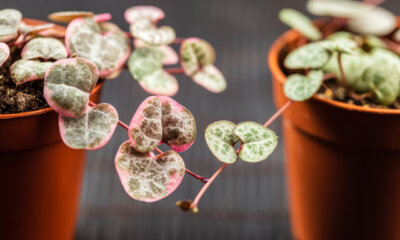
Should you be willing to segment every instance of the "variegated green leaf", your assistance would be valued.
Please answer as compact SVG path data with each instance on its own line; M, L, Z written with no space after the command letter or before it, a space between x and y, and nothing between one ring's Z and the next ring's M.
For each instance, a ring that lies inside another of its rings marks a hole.
M205 139L208 147L213 155L219 160L225 163L231 164L237 162L237 154L235 149L233 146L238 140L237 136L233 133L236 126L235 124L229 121L219 121L211 124L206 128L205 133Z
M42 79L43 79L46 71L48 67L52 65L52 62L41 62L33 60L28 60L20 59L13 63L13 64L10 68L10 74L13 81L17 86L26 82Z
M289 76L286 81L284 85L284 92L287 97L292 100L297 101L302 101L306 100L310 98L317 92L320 87L322 83L323 77L323 72L319 70L317 71L312 71L306 76L298 74L294 74Z
M133 36L149 44L154 45L164 45L172 43L175 40L176 36L174 29L168 26L162 26L157 28L155 24L150 19L146 18L142 18L133 22L130 26L130 31Z
M196 72L193 76L193 81L203 87L212 92L219 93L225 90L227 86L226 80L225 79L221 72L213 65L208 65L204 67L201 70Z
M196 38L189 38L185 39L181 45L180 51L181 61L181 65L184 70L186 75L192 76L203 67L209 65L213 64L215 61L215 52L211 44L206 41L202 39Z
M67 58L68 54L66 49L64 45L60 40L53 38L43 38L35 38L28 42L24 47L21 53L21 57L24 59L42 59L46 60L50 59L59 60Z
M173 96L178 92L179 86L177 81L175 77L164 70L162 69L158 69L148 75L145 75L139 82L143 89L150 94L155 95L169 96Z
M301 47L291 52L285 59L284 63L287 68L294 69L309 69L307 68L315 69L323 67L328 61L330 57L330 53L322 46L318 43L312 43Z
M240 139L243 144L242 148L239 154L240 158L244 161L253 163L258 162L264 160L273 152L277 145L278 139L274 132L260 124L255 122L243 122L238 124L234 130L234 134Z
M162 69L162 61L164 57L164 53L157 48L151 47L142 47L134 50L129 59L128 64L129 69L133 77L138 81L142 81L145 76L153 74L157 70Z
M293 9L286 9L288 8L281 10L279 16L281 21L298 31L301 34L307 38L313 41L321 40L322 36L322 35L320 31L314 26L312 22L308 17L301 13Z
M358 46L356 42L350 39L342 38L341 39L331 40L326 40L318 42L318 43L326 49L332 52L340 52L350 54L354 54L356 49Z
M2 9L4 10L0 10L0 36L10 36L16 34L19 28L20 23L22 16L21 12L15 9Z

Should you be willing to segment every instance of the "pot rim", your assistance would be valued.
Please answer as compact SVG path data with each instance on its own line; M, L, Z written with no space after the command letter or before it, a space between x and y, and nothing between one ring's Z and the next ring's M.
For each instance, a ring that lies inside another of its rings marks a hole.
M272 45L268 54L268 59L267 59L270 70L272 75L279 83L283 84L286 80L287 76L283 72L279 65L279 54L281 50L287 43L295 40L295 39L300 37L300 35L295 29L290 29L276 39ZM329 105L346 110L351 111L355 111L373 114L381 114L396 115L400 115L400 109L387 109L371 108L367 108L360 106L354 105L333 100L329 100L318 96L318 95L314 94L311 99L314 101L322 102Z
M20 118L38 115L53 111L54 111L52 108L48 107L48 108L41 109L33 111L24 112L20 113L2 114L0 114L0 120L3 119ZM21 19L30 22L34 24L41 24L50 23L46 21L45 21L27 18L25 18ZM98 92L104 84L104 80L100 79L99 79L98 83L93 90L91 94ZM61 29L65 29L65 27L60 25L55 24L55 27Z

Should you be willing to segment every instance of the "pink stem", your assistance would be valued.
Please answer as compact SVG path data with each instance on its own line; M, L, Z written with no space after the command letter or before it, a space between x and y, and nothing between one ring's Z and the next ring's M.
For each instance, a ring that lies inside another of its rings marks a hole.
M214 174L207 182L202 188L197 195L190 207L192 210L192 211L196 212L197 210L197 206L201 198L204 194L208 188L217 177L228 164L226 163L224 163Z
M344 71L342 63L342 52L339 52L338 55L338 62L341 78L342 81L345 88L348 88L348 85L346 77Z
M291 99L290 101L289 101L282 106L270 119L264 124L264 127L267 127L283 113L293 102Z
M187 39L183 38L175 38L175 40L171 43L174 44L180 44L185 40Z
M112 15L109 13L102 13L104 14L99 14L94 16L93 19L93 20L97 22L97 23L102 22L108 21L112 19Z
M164 70L171 74L185 74L184 70L181 68L167 68Z
M204 183L206 183L210 180L209 179L201 176L191 171L186 168L185 170L186 172L187 173L200 181Z

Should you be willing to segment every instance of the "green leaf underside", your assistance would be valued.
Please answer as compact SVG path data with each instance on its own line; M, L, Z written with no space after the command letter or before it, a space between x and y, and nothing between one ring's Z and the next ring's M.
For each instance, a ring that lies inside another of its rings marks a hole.
M118 123L118 115L115 109L109 104L97 104L94 108L90 108L85 114L77 118L72 118L62 117L62 119L65 131L63 135L63 139L66 145L72 148L77 149L96 149L108 141L115 128Z
M387 10L378 6L372 9L369 13L357 18L351 19L347 22L347 27L352 31L359 34L365 35L384 36L391 33L392 31L396 29L397 25L397 20L394 14Z
M314 26L312 22L308 17L301 13L293 9L283 9L282 11L281 9L279 16L281 21L298 31L301 34L311 40L314 41L320 40L322 37L322 35L318 29Z
M309 69L307 68L315 69L323 67L329 60L330 54L325 48L318 43L311 43L297 49L291 52L286 58L284 62L285 66L290 69Z
M278 139L274 132L260 124L253 122L243 122L238 124L234 130L234 134L238 136L243 144L242 148L240 152L239 157L244 161L253 163L258 162L264 160L273 152L277 145Z
M310 0L307 4L307 10L311 13L318 16L327 16L347 18L357 18L365 15L370 13L374 6L360 2L354 1L330 1Z
M121 145L116 157L116 166L118 170L121 182L128 194L133 198L140 201L153 202L161 199L172 193L180 183L185 173L185 168L184 163L179 154L171 150L157 156L153 158L143 153L136 152L130 145L129 140Z
M193 81L209 90L210 91L214 92L219 93L225 90L227 86L227 84L226 80L220 71L213 65L207 65L193 75Z
M145 76L152 75L156 71L162 69L162 61L164 57L164 53L160 50L156 48L152 47L142 47L135 50L131 55L128 62L129 69L132 75L136 80L141 81Z
M287 97L292 100L297 101L302 101L306 100L310 98L317 92L321 85L323 78L323 72L319 70L315 70L317 71L312 71L306 76L298 74L294 74L289 76L286 81L284 85L284 92Z
M212 153L219 161L230 164L237 162L237 154L235 149L233 146L238 140L237 136L233 132L236 126L234 123L227 121L219 121L213 123L209 125L205 131L205 136L206 142L208 147Z
M10 71L11 77L14 83L18 85L26 81L30 80L43 79L46 71L49 66L52 65L52 62L41 62L32 60L28 60L20 59L15 62L10 69Z

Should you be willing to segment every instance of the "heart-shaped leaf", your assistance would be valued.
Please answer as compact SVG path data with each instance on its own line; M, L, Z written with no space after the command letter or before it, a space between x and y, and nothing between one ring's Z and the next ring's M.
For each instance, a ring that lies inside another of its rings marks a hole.
M153 45L167 45L171 43L175 40L176 36L174 29L168 26L162 26L157 28L155 24L151 20L147 18L143 18L135 21L130 25L130 31L133 36L143 41L148 44Z
M45 75L44 96L50 107L61 115L66 117L75 118L80 116L85 113L89 103L89 96L96 84L99 76L96 65L87 59L79 58L71 58L57 61L48 68Z
M321 32L314 26L312 22L308 17L301 13L293 9L287 9L287 8L280 11L279 16L281 21L298 31L299 33L311 40L314 41L321 40L322 36Z
M129 141L127 141L121 145L115 159L115 164L122 186L129 196L137 200L147 202L154 202L162 199L174 192L181 182L185 173L185 167L183 159L181 158L179 154L171 150L157 156L149 156L149 154L139 153L132 148Z
M0 68L9 57L10 53L10 50L8 45L2 42L0 42Z
M125 32L120 29L119 26L114 23L110 22L101 22L99 23L100 29L103 35L105 33L111 32L115 33L125 38L127 36ZM128 42L128 39L127 40Z
M364 41L365 44L371 48L386 48L386 43L384 41L377 37L369 35L370 36L365 36Z
M356 50L358 47L357 42L353 41L354 40L343 38L339 38L341 39L331 40L326 40L318 42L318 43L326 49L332 52L340 52L350 54L354 54Z
M75 54L80 57L88 59L95 63L99 70L100 77L106 76L110 74L114 71L121 68L124 65L130 54L130 47L126 38L117 33L111 32L110 33L102 36L99 24L90 18L83 19L82 17L74 20L68 25L66 37L66 47L70 54Z
M370 88L370 89L374 91L376 96L379 103L383 105L389 105L393 103L399 95L400 75L398 71L394 68L389 65L386 65L381 63L377 63L366 70L363 75L363 80Z
M201 70L196 72L193 76L193 81L203 87L212 92L219 93L225 90L227 86L226 80L225 79L221 72L213 65L206 65L208 66L204 66Z
M234 134L240 139L243 144L239 154L239 157L244 161L253 163L258 162L264 160L273 152L277 145L278 139L274 132L260 124L255 122L243 122L238 124L234 130Z
M165 71L162 67L162 62L164 58L164 54L159 48L153 47L140 47L142 48L135 49L128 61L128 66L130 71L132 75L139 83L143 87L145 91L151 94L161 95L168 96L172 96L176 94L178 90L178 83L175 77Z
M167 72L161 69L155 70L152 74L144 76L142 80L140 81L139 82L140 86L148 93L153 95L172 96L176 95L179 89L179 86L177 81L175 77Z
M125 15L125 20L130 24L140 19L149 19L154 22L157 22L165 17L165 15L163 11L159 8L152 6L133 6L135 7L128 8L125 12L124 17Z
M22 59L13 63L11 67L10 68L10 74L13 81L16 85L19 85L27 82L36 80L43 79L46 71L52 64L51 62L42 62L31 60L26 60Z
M180 51L181 61L181 65L185 72L187 76L192 76L204 66L213 64L215 61L215 52L213 48L209 43L204 40L197 38L188 38L183 41L181 45Z
M164 53L157 48L151 47L140 47L142 48L135 49L131 55L128 61L128 66L131 74L136 80L141 81L144 77L153 73L157 70L162 69L162 60L164 57Z
M0 36L7 36L17 34L22 16L22 14L18 10L12 9L2 9L4 10L0 10Z
M60 40L53 38L35 38L31 40L26 44L21 53L21 57L24 59L39 59L48 60L50 59L59 60L67 58L68 56L67 50L65 49L64 45Z
M356 1L328 1L310 0L307 4L307 10L311 13L318 16L329 16L343 18L355 18L363 16L366 14L368 15L373 8L375 7L370 4L366 4L362 2Z
M68 23L72 21L77 18L84 18L88 17L89 18L94 16L94 14L93 12L83 11L60 11L62 12L58 12L52 13L48 15L48 19L57 22L64 23Z
M167 45L162 45L158 46L152 46L160 50L164 55L162 62L163 65L173 65L178 63L179 61L178 55L177 54L173 48ZM136 48L140 48L148 46L150 45L148 45L139 39L135 39L134 42L135 49Z
M129 126L129 137L133 148L140 152L149 152L155 149L160 143L165 143L176 151L181 152L187 150L193 143L196 137L196 126L194 118L190 111L169 97L161 96L153 96L148 98L141 104L133 117Z
M352 31L363 35L367 35L384 36L390 33L397 28L397 20L395 16L389 11L383 8L379 7L375 7L370 11L368 13L356 18L350 19L347 24L348 28Z
M219 121L211 124L206 128L205 133L205 137L207 145L210 150L215 157L220 161L230 164L237 162L237 154L235 149L233 146L238 140L237 136L233 133L236 126L235 124L229 121Z
M322 67L328 62L330 57L330 53L322 46L318 43L312 43L301 47L291 52L285 59L284 63L287 68L294 69L306 69L310 68L313 69L317 69Z
M93 107L89 107L85 113L81 116L76 118L70 118L59 115L59 124L60 134L65 144L71 148L76 149L98 150L108 143L112 136L118 123L118 114L114 107L110 104L102 103Z
M290 75L287 79L284 85L284 92L286 96L290 99L294 101L302 101L306 100L310 98L317 92L321 85L323 80L323 72L319 70L314 71L310 71L308 76L297 74Z

